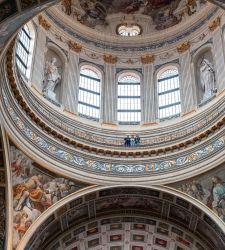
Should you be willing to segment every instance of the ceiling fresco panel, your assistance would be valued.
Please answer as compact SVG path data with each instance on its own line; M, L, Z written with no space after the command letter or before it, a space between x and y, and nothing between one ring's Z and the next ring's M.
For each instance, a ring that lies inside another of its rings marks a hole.
M98 25L109 26L109 20L112 15L120 15L121 19L125 15L138 15L147 16L150 18L149 22L154 26L155 30L163 30L171 27L181 22L184 18L192 15L196 12L200 10L201 6L207 2L204 0L196 0L192 1L180 0L111 0L93 0L89 1L85 0L77 0L71 1L65 0L62 2L63 10L67 15L76 16L78 21L83 24L92 28Z

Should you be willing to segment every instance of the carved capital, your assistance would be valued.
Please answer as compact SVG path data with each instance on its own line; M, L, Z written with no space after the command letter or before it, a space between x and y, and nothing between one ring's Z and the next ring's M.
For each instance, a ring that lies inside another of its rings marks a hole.
M151 64L155 62L155 56L153 55L148 55L144 56L141 56L141 60L142 64Z
M187 49L188 51L191 45L192 44L188 41L185 42L177 46L177 52L179 53L183 53L187 51Z
M117 56L111 55L104 55L104 57L103 58L105 63L112 64L116 64L118 59Z
M218 17L216 18L210 23L208 27L209 31L213 32L216 28L220 26L221 21L221 17Z
M68 44L69 49L77 53L80 53L82 49L82 46L79 44L71 40L70 41L69 39Z
M51 27L51 25L44 19L42 15L39 15L38 17L39 23L44 29L48 31Z

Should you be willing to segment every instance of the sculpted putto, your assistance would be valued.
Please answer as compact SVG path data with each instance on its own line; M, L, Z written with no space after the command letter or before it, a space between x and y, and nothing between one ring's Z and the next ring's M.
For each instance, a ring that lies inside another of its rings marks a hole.
M56 98L55 89L56 85L60 82L61 78L61 76L58 71L58 67L56 65L57 60L53 57L50 62L48 61L46 62L45 69L45 77L43 87L43 94L50 99L56 102L57 102Z
M203 59L200 65L200 76L201 86L204 92L203 98L202 100L203 102L207 100L211 97L212 97L213 93L215 93L216 89L215 88L215 74L213 66L206 58L203 58Z

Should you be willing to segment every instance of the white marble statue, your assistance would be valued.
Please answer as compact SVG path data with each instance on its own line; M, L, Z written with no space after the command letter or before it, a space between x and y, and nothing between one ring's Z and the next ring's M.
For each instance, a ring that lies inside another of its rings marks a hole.
M200 76L201 86L204 92L203 98L202 101L203 102L207 100L212 97L212 96L215 91L215 73L212 64L205 58L204 57L200 65Z
M57 102L56 97L56 93L54 92L56 85L60 82L61 78L61 75L59 74L57 66L55 64L57 60L53 57L50 62L48 61L46 62L45 71L45 77L43 89L43 94L50 99L56 102Z

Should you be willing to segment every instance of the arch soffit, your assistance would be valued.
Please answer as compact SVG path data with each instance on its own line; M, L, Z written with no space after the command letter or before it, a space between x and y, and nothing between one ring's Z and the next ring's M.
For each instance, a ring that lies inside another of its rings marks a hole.
M31 238L42 224L43 223L59 209L60 209L65 205L74 200L78 198L80 198L91 193L104 190L121 187L122 189L123 187L130 188L137 188L137 186L130 185L122 186L124 185L116 186L102 186L92 185L94 186L87 187L77 191L76 192L69 195L57 202L49 208L43 213L40 216L31 226L27 231L22 241L21 240L17 248L18 249L25 249L26 246ZM205 205L196 199L178 190L176 190L170 187L158 186L139 185L138 187L141 188L145 188L170 194L185 200L185 201L189 202L198 208L207 215L222 229L224 228L224 222L211 210Z

